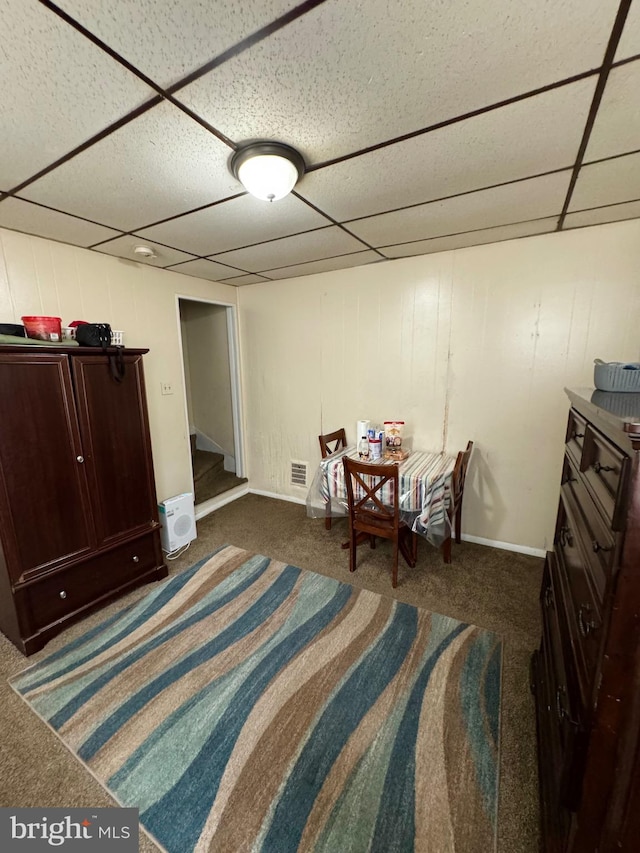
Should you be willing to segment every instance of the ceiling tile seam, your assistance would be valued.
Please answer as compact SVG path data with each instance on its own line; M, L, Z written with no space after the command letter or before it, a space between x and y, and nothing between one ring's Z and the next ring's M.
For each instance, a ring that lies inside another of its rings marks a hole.
M441 202L498 188L528 181L543 177L570 171L572 167L569 165L559 168L535 174L469 190L463 191L449 195L414 203L401 207L385 210L378 213L368 214L343 221L346 225L363 220L386 215Z
M585 125L581 142L577 154L562 210L557 227L558 232L562 230L564 223L591 134L616 52L631 4L631 0L621 0L608 43Z
M52 211L53 212L76 219L104 228L120 232L114 237L108 239L113 240L118 239L122 236L126 236L126 233L119 229L77 214L71 213L49 205L22 197L16 194L13 198L22 202ZM90 246L86 248L93 248Z
M178 214L173 215L151 223L123 232L121 236L142 236L139 232L189 215L224 203L248 194L244 191L221 199L216 200ZM108 239L95 244L95 246L110 242L115 238ZM195 255L195 257L205 257L200 255Z
M600 73L601 67L589 70L521 94L441 121L390 139L332 159L308 166L306 172L314 172L349 160L420 136L485 114L571 84L582 80Z
M640 148L634 150L621 153L615 155L611 155L588 161L583 162L582 166L587 166L618 159L623 158L628 156L632 156L640 153Z
M290 193L306 204L312 209L326 218L344 231L352 237L357 240L369 249L376 251L376 249L363 239L354 234L342 223L332 217L296 191L294 190ZM379 251L378 254L382 254Z
M261 275L277 270L300 266L304 266L309 264L318 263L329 260L367 253L368 249L364 249L354 252L350 252L340 253L336 255L331 255L313 259L308 261L304 261L288 264L283 264L277 267L269 268L252 274ZM382 260L389 260L389 258L383 256Z
M209 62L166 89L149 77L70 15L49 0L38 0L42 5L90 41L97 47L164 98L169 101L234 151L239 147L226 135L173 96L173 92L177 91L232 58L238 55L327 0L309 0L237 43Z
M226 62L234 58L299 18L321 5L328 0L305 0L305 1L243 39L224 51L216 57L203 65L169 87L165 91L170 96Z
M541 221L545 219L553 218L559 216L558 211L541 216L525 220L520 220L489 226L484 226L457 232L452 232L445 234L422 238L390 244L384 244L383 249L389 249L399 246L410 245L414 243L419 243L476 233L482 231L489 231L517 225L524 225Z
M133 110L82 143L33 175L20 183L7 192L5 196L13 196L23 189L94 145L148 111L162 102L162 97L158 95Z
M318 231L326 230L333 227L331 223L326 225L320 226L293 233L287 234L277 237L259 241L231 249L227 249L201 256L206 259L214 259L222 255L232 252L242 251L248 249L273 243L293 237L298 237Z
M579 213L589 212L598 210L630 204L635 204L640 202L640 196L638 198L609 203L602 205L598 205L591 207L583 208L570 211L567 215L571 215Z
M195 260L204 260L213 263L207 258L199 255L198 257L176 262L163 267L163 269L173 269L174 267L183 265L189 263L191 263ZM237 270L241 274L253 274L253 272L249 270L219 261L215 261L219 265L224 266L231 270Z

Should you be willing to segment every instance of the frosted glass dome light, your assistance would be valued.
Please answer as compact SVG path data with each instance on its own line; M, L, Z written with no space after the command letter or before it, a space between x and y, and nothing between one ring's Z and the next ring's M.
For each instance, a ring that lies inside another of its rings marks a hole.
M290 192L304 172L305 167L303 157L294 149L282 143L272 142L258 142L239 149L233 156L231 162L231 171L249 193L262 200L273 201L283 198Z

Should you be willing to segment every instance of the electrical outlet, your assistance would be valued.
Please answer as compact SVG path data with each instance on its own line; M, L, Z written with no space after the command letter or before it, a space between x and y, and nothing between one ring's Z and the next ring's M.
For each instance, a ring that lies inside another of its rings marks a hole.
M161 385L161 391L162 395L169 395L173 394L173 389L171 383L167 382L162 382Z

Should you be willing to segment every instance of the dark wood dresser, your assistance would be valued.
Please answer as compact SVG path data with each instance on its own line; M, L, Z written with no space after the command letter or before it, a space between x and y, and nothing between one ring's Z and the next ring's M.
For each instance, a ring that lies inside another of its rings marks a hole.
M542 849L547 853L637 853L640 844L640 393L611 393L589 390L566 390L571 401L553 550L547 553L541 593L542 640L532 659L532 684L536 700L541 808Z
M147 350L124 349L125 374L120 383L111 376L109 350L77 347L0 346L0 629L24 654L32 654L74 620L139 584L167 576L161 549L142 360Z

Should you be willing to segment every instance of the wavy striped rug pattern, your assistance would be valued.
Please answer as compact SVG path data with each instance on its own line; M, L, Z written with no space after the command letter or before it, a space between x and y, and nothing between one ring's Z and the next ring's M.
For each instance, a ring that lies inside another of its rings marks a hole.
M315 851L323 853L415 851L485 853L495 848L501 649L500 639L487 631L231 546L224 546L210 557L153 589L145 598L15 678L11 685L124 806L139 807L141 824L169 853L261 851Z

